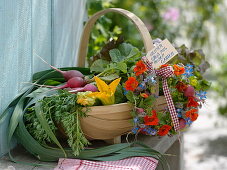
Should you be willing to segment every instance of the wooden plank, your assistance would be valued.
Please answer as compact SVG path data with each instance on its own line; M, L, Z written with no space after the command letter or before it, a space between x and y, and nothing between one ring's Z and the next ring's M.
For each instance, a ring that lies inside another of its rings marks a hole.
M181 135L180 140L181 141L177 140L171 145L171 147L164 153L169 154L173 156L166 156L167 160L168 164L169 162L170 168L172 170L172 169L175 170L181 170L185 169L183 167L184 164L183 159L183 147L184 145L183 138ZM157 170L161 170L163 169L161 165L159 164L157 168Z
M42 163L50 166L48 167L38 167L26 164L27 163L31 163L36 164L34 163L39 163L41 162L34 157L34 156L29 153L24 149L20 146L17 146L12 152L12 156L13 154L14 159L22 163L17 163L11 162L9 156L7 155L3 156L0 160L0 169L6 169L13 170L14 168L17 170L32 170L34 169L39 170L43 169L44 170L49 170L54 168L57 164L56 162L44 162Z
M179 143L178 138L177 136L170 137L166 136L162 137L154 137L144 136L140 135L137 139L148 145L154 149L162 153L166 153L171 154L177 156L166 156L168 162L169 162L171 170L173 169L176 170L181 170L183 166L183 155L182 157L183 151L183 139L181 136L181 143ZM17 147L14 151L13 149L13 154L16 160L25 162L36 163L41 163L52 166L53 167L41 167L31 166L23 164L19 164L9 161L9 157L5 156L0 159L0 169L5 169L9 167L9 166L13 166L16 170L47 170L52 169L58 164L55 162L41 162L39 161L33 156L21 147ZM103 142L99 141L95 141L92 147L95 146L102 146L107 145ZM159 164L158 169L158 170L162 169ZM131 138L128 140L133 140L133 138L128 137Z

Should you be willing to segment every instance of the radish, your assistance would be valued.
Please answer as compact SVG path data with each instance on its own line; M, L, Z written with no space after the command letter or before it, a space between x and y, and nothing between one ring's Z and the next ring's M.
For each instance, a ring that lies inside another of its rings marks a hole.
M46 87L56 89L72 88L77 88L81 87L82 88L85 84L85 82L83 78L79 77L74 77L70 79L69 79L66 84L60 86L56 86L42 85L37 84L33 83L35 85L37 85L41 87Z
M98 90L96 86L92 84L88 84L83 87L76 88L72 88L69 92L75 93L78 92L84 92L82 91L86 92L85 91L97 92Z
M186 125L186 121L183 119L181 118L179 119L180 129L184 129Z
M79 77L74 77L70 79L67 81L67 87L73 88L82 87L85 85L85 82L83 78Z
M88 91L97 92L98 90L96 86L92 84L88 84L84 86L84 91Z
M53 66L48 63L42 58L38 55L36 54L42 61L48 65L53 69L57 71L62 74L65 80L67 81L72 78L75 77L82 77L83 79L84 75L79 71L75 70L63 71Z
M184 92L184 96L188 97L192 97L196 94L195 93L194 87L193 87L189 85L185 90Z

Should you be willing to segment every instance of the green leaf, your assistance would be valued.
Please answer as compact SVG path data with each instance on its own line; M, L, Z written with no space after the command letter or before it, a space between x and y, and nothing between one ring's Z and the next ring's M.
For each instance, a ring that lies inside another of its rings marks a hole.
M55 80L54 79L49 79L49 80L45 81L45 83L44 83L45 85L49 85L49 86L56 86L62 84L63 82L65 82L65 79L62 78L58 78L57 80L56 79ZM58 81L57 81L58 80Z
M134 47L130 44L126 43L122 43L122 45L121 43L117 49L111 49L109 53L113 62L120 62L124 60L128 61L132 61L134 62L139 59L137 58L140 57L141 53L136 47Z
M110 55L112 61L115 62L119 62L123 60L123 57L121 53L118 49L113 49L109 51L109 55Z
M25 93L29 90L31 86L30 86L25 89L24 90L24 91L16 96L4 110L3 108L3 112L0 116L0 124L4 122L4 121L7 117L7 115L10 115L11 116L13 112L12 113L12 108L14 108L22 97L24 97Z
M135 103L134 96L133 92L132 91L128 91L126 95L126 97L130 103Z
M48 123L43 115L43 112L41 107L41 103L39 102L38 101L35 105L35 111L36 115L40 122L43 128L46 132L48 135L52 140L62 151L65 155L66 158L66 154L63 148L55 135L52 131Z
M201 64L204 59L205 61L205 56L202 50L196 50L192 52L191 52L189 56L192 63L198 66L199 65Z
M34 98L38 96L40 94L51 90L48 88L39 88L35 90L26 96L27 97Z
M127 64L123 62L118 62L117 65L117 69L118 69L124 73L127 73Z
M98 73L104 71L107 66L109 63L108 61L100 59L99 59L95 61L94 61L90 68L90 70Z
M117 78L119 78L119 75L117 74L111 74L106 76L100 77L99 78L105 81L110 82L116 79Z
M153 106L155 99L155 97L151 95L147 98L145 99L144 100L143 104L147 106Z
M44 79L44 76L47 75L49 75L45 77L45 79L58 78L63 78L63 76L58 72L52 69L48 69L50 70L46 70L38 72L34 74L33 73L33 77L32 80L35 81L41 79L41 78ZM81 72L81 73L85 75L89 75L90 74L90 70L89 68L73 67L63 67L65 68L61 68L59 69L63 71L72 70L77 70Z
M129 57L130 57L134 55L133 53L135 52L132 52L133 47L134 48L131 44L127 43L123 43L121 44L120 44L118 49L120 50L122 56Z
M78 157L82 159L87 158L85 159L89 158L93 158L105 155L109 155L110 154L118 151L127 147L131 146L131 144L129 143L122 143L120 144L116 144L112 145L99 148L95 149L91 149L82 151Z
M126 102L126 97L124 95L123 87L119 84L117 87L115 94L115 102L116 104Z
M17 126L19 122L19 120L23 118L23 112L24 114L23 110L26 97L33 89L34 86L31 86L21 97L15 107L11 117L10 119L8 131L8 135L7 140L9 146L11 141L11 140Z

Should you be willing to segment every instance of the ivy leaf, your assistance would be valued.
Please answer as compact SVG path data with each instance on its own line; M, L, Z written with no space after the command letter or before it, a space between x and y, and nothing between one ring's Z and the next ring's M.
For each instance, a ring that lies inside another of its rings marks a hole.
M95 62L91 65L90 70L91 71L97 72L101 72L105 70L105 69L109 63L110 62L102 59L97 59L99 60L93 61Z

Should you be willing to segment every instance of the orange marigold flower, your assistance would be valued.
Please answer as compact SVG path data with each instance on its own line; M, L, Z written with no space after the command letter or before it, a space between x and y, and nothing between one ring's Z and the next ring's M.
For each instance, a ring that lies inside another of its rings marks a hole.
M187 107L198 107L199 105L199 104L196 100L195 102L195 98L193 97L188 97Z
M185 68L183 67L181 67L175 64L173 65L174 71L174 72L175 75L179 75L184 74L185 70Z
M130 91L134 91L137 87L139 83L138 82L135 77L129 77L127 81L125 83L125 89Z
M187 111L185 115L187 117L191 119L191 121L195 121L198 117L198 112L197 114L198 110L199 109L192 109L188 111Z
M155 110L152 110L152 116L145 116L144 119L144 124L147 125L158 125L159 121L158 116L157 118L157 114Z
M146 65L144 64L142 60L139 60L136 64L136 68L135 66L134 71L136 75L136 76L140 75L146 71L147 69Z
M159 136L163 136L167 135L169 131L172 127L169 125L164 125L159 129L158 134Z
M176 88L177 88L179 92L184 92L186 90L187 86L187 85L180 81L179 81L176 86Z
M144 98L148 98L149 97L148 94L144 93L139 94Z

